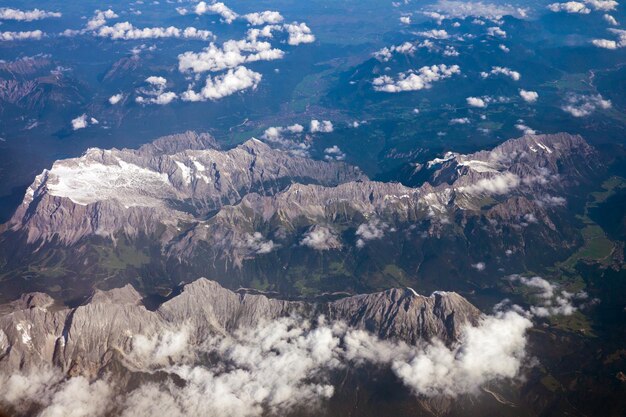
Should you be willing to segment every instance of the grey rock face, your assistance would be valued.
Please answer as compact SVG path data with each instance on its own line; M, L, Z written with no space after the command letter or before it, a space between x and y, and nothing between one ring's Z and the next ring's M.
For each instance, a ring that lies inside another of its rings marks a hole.
M165 226L162 239L167 242L176 234L178 223L200 222L224 206L235 204L250 192L268 195L277 193L294 181L332 186L345 182L364 178L358 169L342 163L330 163L292 156L285 152L274 150L260 141L253 139L229 151L218 151L214 141L209 135L198 135L190 132L160 139L137 150L110 150L90 149L80 158L59 161L36 178L10 223L12 230L27 230L28 242L47 241L55 237L65 244L72 244L84 237L93 235L112 236L120 231L130 236L155 234Z
M99 290L84 304L75 308L50 309L48 301L41 305L24 304L22 300L12 305L11 311L0 316L0 371L5 372L34 368L44 365L55 365L68 374L94 376L117 354L127 355L132 349L133 337L140 335L153 336L165 330L179 330L184 326L190 330L190 344L200 344L211 335L227 334L240 328L251 327L265 321L291 316L313 319L322 313L334 321L342 321L354 328L367 330L383 338L401 340L411 343L436 337L449 342L456 341L459 330L464 324L476 324L481 312L456 293L436 293L429 297L420 296L410 289L395 289L376 294L360 295L322 304L271 299L263 295L238 294L223 288L215 282L203 278L185 286L182 293L165 302L154 311L146 309L138 292L131 286L104 292ZM24 300L49 299L38 295L25 295Z
M451 154L423 165L431 179L419 187L411 188L401 184L370 181L356 168L343 163L318 161L296 157L253 139L231 150L221 151L210 136L188 132L158 140L137 150L110 150L90 149L81 158L59 161L38 177L28 190L23 202L7 226L12 231L26 235L29 243L43 243L55 240L62 245L70 246L84 238L102 236L113 241L121 235L131 240L144 236L156 244L166 260L190 263L200 256L223 273L241 267L246 260L294 245L312 250L345 250L355 247L358 229L372 222L380 226L382 232L417 227L426 238L453 235L452 239L471 240L476 233L503 239L495 246L503 253L510 245L524 250L523 228L534 224L534 236L549 245L565 242L560 247L574 247L576 238L563 236L556 224L555 214L566 201L568 190L584 181L603 166L594 149L580 137L566 134L526 136L508 141L492 150L467 155Z

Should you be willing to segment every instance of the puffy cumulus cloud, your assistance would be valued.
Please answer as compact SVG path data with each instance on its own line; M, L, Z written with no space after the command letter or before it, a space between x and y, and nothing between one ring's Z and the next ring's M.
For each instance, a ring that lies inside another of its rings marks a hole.
M488 78L492 76L500 75L508 77L515 81L517 81L521 78L521 74L518 72L506 67L495 66L488 72L481 72L481 78Z
M405 24L406 25L410 25L411 23L411 17L409 16L401 16L399 19L401 23Z
M547 6L548 9L554 12L563 12L575 14L587 14L591 13L591 9L599 11L614 11L619 4L616 0L584 0L584 2L575 1L571 1L560 3L553 3Z
M597 39L592 40L593 44L598 47L608 49L614 49L626 47L626 30L614 29L609 29L609 31L617 35L617 40Z
M221 19L225 22L229 24L233 22L239 15L236 13L223 3L221 2L217 2L212 4L208 4L204 1L200 1L202 2L197 3L194 9L193 8L193 13L200 15L211 13L220 15ZM180 14L186 14L188 11L185 9L178 9Z
M36 8L29 11L25 11L17 9L12 8L2 7L0 10L0 20L31 21L44 19L49 18L57 18L63 15L59 12L53 12L42 10Z
M284 127L270 127L266 129L261 137L264 140L270 142L274 145L291 153L292 155L304 157L310 157L309 152L310 144L302 141L301 133L306 129L300 124L297 123L292 125Z
M418 32L417 35L428 38L435 39L448 39L450 36L446 30L440 29L431 29L433 30Z
M171 92L162 92L153 97L148 97L148 98L140 96L136 98L136 102L140 104L146 104L150 103L151 104L166 105L177 99L178 95L176 93L169 91Z
M616 49L621 46L617 42L613 40L601 39L596 39L592 40L593 45L600 48L609 49Z
M157 27L137 28L129 22L120 22L110 26L101 26L94 31L94 35L100 37L109 38L115 40L129 40L148 39L171 38L180 38L189 39L208 40L213 39L214 35L209 30L200 30L193 27L188 27L184 29L177 28L172 26L168 27Z
M580 309L593 305L599 302L597 299L589 300L589 296L585 291L581 291L574 293L560 289L559 285L551 283L543 278L536 276L530 278L518 275L512 275L507 278L511 282L517 282L533 290L532 294L539 299L539 305L532 305L530 308L530 313L538 317L546 317L558 315L571 315Z
M377 218L373 218L366 223L360 224L355 233L358 238L356 244L358 248L364 247L367 241L376 240L382 239L385 235L385 231L389 229L388 225Z
M586 95L572 94L567 97L566 102L562 107L563 110L575 117L587 117L598 109L608 109L612 107L611 101L603 98L600 94L594 95Z
M448 66L444 64L439 65L425 66L416 71L412 70L398 74L397 80L385 75L378 77L373 80L374 89L381 92L394 93L406 91L415 91L430 88L434 82L449 78L456 74L460 74L460 67L457 65Z
M95 30L105 25L108 19L114 19L119 17L113 10L109 9L104 11L96 10L93 17L89 20L85 26L86 30Z
M428 396L443 395L453 397L460 394L477 392L480 387L489 381L517 377L521 366L526 356L526 331L532 327L532 321L513 310L483 318L479 326L465 328L459 344L451 349L440 342L431 343L421 350L412 352L412 357L407 360L395 359L392 363L392 369L401 380L417 394Z
M345 160L346 156L346 154L336 145L331 146L333 147L329 147L325 149L324 150L324 159L329 160L336 160L338 161Z
M505 16L513 16L519 18L523 18L527 17L527 9L516 7L510 5L502 4L488 3L480 1L470 1L472 2L453 0L440 0L433 5L428 6L427 10L438 13L437 20L442 20L445 18L459 18L463 19L469 17L473 17L482 18L494 21L498 21Z
M245 63L260 61L266 61L282 59L285 54L279 49L273 48L269 42L253 40L230 40L223 43L221 48L213 43L198 53L192 52L186 52L178 56L179 65L178 66L181 72L192 71L190 72L200 73L208 71L214 72L237 67Z
M301 246L306 246L316 250L322 251L327 250L340 248L342 245L336 233L332 228L324 226L314 226L305 233L300 243Z
M331 121L325 120L320 121L315 119L311 119L309 129L311 133L329 133L333 132L334 128L334 127Z
M39 40L43 38L44 34L41 30L34 30L32 31L20 31L16 32L14 31L10 31L0 32L0 41L9 41L32 40Z
M553 3L547 6L548 9L553 12L560 12L584 14L589 14L591 11L584 3L576 1L568 1L570 2L558 3Z
M510 48L509 48L505 45L504 44L500 44L499 47L499 49L506 53L510 52Z
M147 89L143 88L137 90L139 95L136 97L135 101L140 104L149 104L166 105L177 99L178 97L176 93L169 91L165 91L167 84L167 79L160 76L150 76L144 81L151 87Z
M71 120L72 130L77 130L82 129L87 127L89 123L88 118L86 114L83 114Z
M394 53L403 54L407 54L411 55L415 52L416 48L415 44L409 42L405 42L398 45L393 45L390 47L385 47L374 53L373 56L377 59L382 62L387 62L392 58Z
M312 33L311 29L304 23L296 23L282 25L285 31L286 30L288 34L288 44L294 46L302 44L312 43L315 41L315 37Z
M487 29L487 33L489 36L496 37L505 38L507 37L507 33L499 27L490 27L488 28Z
M262 78L262 75L247 68L241 66L234 69L230 69L224 74L213 77L208 76L204 86L198 93L191 89L184 92L181 96L181 100L194 102L210 100L217 100L244 90L251 89L256 89Z
M145 81L150 84L157 87L165 87L167 83L167 81L164 77L158 76L149 76Z
M585 0L585 3L591 7L595 10L602 11L614 11L619 5L618 1L612 0Z
M117 93L119 94L112 95L108 100L111 105L115 105L119 103L119 102L123 100L124 96L122 93Z
M487 105L486 101L482 98L476 97L468 97L466 100L468 105L472 107L483 108L485 108Z
M465 192L471 194L487 194L500 195L508 193L519 186L521 182L520 178L516 175L512 173L507 172L505 173L495 175L489 178L484 178L479 180L473 184L463 187L459 187L459 191Z
M279 141L285 133L296 134L302 133L305 127L297 123L292 125L284 127L270 127L265 130L262 138L271 141Z
M533 91L523 90L525 89L520 89L519 93L521 98L525 101L529 103L533 103L537 101L539 96L537 92Z
M265 11L261 12L250 13L245 15L242 17L252 25L258 26L268 24L276 24L281 23L284 19L280 13L276 11Z

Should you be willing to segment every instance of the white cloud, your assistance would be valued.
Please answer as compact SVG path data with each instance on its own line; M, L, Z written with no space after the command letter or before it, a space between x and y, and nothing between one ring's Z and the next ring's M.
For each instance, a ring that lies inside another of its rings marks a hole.
M511 311L484 317L479 326L465 328L460 344L450 349L440 342L431 343L422 350L413 353L410 360L393 359L392 368L402 381L418 395L433 396L445 395L451 397L466 393L476 393L482 385L491 380L516 377L526 356L526 331L533 325L529 319L518 313Z
M104 11L96 10L93 17L87 22L86 27L87 30L94 30L99 28L105 25L108 19L112 19L120 17L112 10L108 9Z
M149 89L137 89L139 95L136 97L135 101L140 104L149 104L166 105L177 99L178 95L173 92L164 91L167 85L167 79L160 76L150 76L144 81L152 87Z
M568 1L570 2L558 3L553 3L547 6L548 9L554 12L562 12L584 14L588 14L592 11L584 5L586 4L576 1Z
M334 128L332 122L325 120L321 121L314 119L310 121L310 132L313 133L329 133L333 132Z
M484 271L486 267L486 264L483 262L480 262L473 264L470 266L480 272Z
M136 98L136 102L141 104L152 103L150 104L166 105L170 103L178 98L177 94L173 92L161 92L155 96L147 98L145 97L139 96Z
M359 237L356 243L356 247L360 248L364 247L367 241L382 239L384 237L385 231L390 227L385 223L376 218L373 218L366 223L360 224L355 233Z
M469 124L470 122L469 118L465 117L463 118L454 118L450 120L450 124L454 124L453 125L457 124L462 125Z
M291 45L296 46L301 44L312 43L315 41L315 37L312 33L311 29L304 23L298 23L296 22L292 24L286 24L282 27L287 31L289 36L288 40L288 44Z
M409 16L401 16L399 19L401 23L405 24L406 25L410 25L411 23L411 17Z
M268 24L276 24L280 23L284 20L282 15L276 11L265 11L261 12L250 13L245 15L242 17L252 25L256 25L258 26Z
M34 30L32 31L27 31L11 32L13 31L0 32L0 41L7 41L30 40L40 40L45 34L40 30Z
M619 22L613 16L608 14L604 14L603 17L604 20L609 24L613 26L618 26L619 24Z
M566 98L566 103L561 109L575 117L587 117L598 109L608 109L612 107L611 101L603 98L600 94L594 95L585 95L571 94Z
M519 93L523 100L529 103L533 103L536 102L539 96L537 92L533 91L530 91L522 89L519 92Z
M301 125L296 123L296 124L291 125L286 127L287 130L292 133L300 133L304 131L304 127Z
M481 72L481 78L487 78L493 75L501 75L509 77L513 80L517 81L521 78L521 74L518 72L506 67L495 66L488 72Z
M493 194L497 195L501 194L505 194L518 187L521 181L519 177L512 173L506 172L504 173L495 175L489 178L484 178L471 185L464 187L459 187L459 190L471 194Z
M117 104L123 99L124 95L121 93L113 95L108 100L111 105L115 105Z
M438 12L441 17L450 18L459 18L463 19L469 17L477 17L495 21L499 20L505 16L513 16L519 18L525 18L527 15L527 10L522 8L516 7L506 4L501 4L487 3L480 1L439 0L436 4L427 7L429 10Z
M626 30L614 29L609 29L609 31L617 35L617 41L613 40L601 39L597 39L591 40L593 44L598 47L608 49L614 49L626 47Z
M504 38L508 37L507 36L507 33L499 27L490 27L486 29L489 36Z
M480 108L483 108L487 106L487 104L484 99L477 97L468 97L466 100L469 106Z
M193 27L188 27L183 30L172 26L168 27L157 27L137 28L129 22L122 22L109 26L100 26L93 34L99 37L110 38L114 40L127 40L148 39L171 38L180 38L189 39L208 40L213 39L214 35L210 31L197 29Z
M522 123L518 123L516 124L515 125L516 129L520 130L521 131L526 135L533 135L537 134L536 130L533 129Z
M181 95L182 100L196 102L196 101L217 100L244 90L251 89L256 89L262 77L259 73L253 71L241 66L234 69L230 69L224 74L213 77L208 76L204 87L198 93L191 89L188 90Z
M194 9L194 13L198 15L202 15L208 13L212 13L219 14L224 22L230 24L238 17L237 13L236 13L229 8L222 2L218 2L211 4L201 1L196 5Z
M164 77L158 76L151 76L144 80L148 83L157 87L165 87L167 83L167 81Z
M82 114L71 121L72 128L73 130L77 130L85 128L88 126L88 121L87 116L86 114Z
M500 44L499 47L499 49L506 53L510 52L510 50L506 45L502 44Z
M29 11L24 11L17 9L4 7L0 9L0 20L30 21L39 20L47 18L57 18L62 16L62 14L58 12L52 12L38 9L34 9Z
M585 0L585 3L590 6L595 10L602 11L614 11L619 5L618 1L612 0Z
M585 291L581 291L574 293L560 289L557 284L553 284L546 280L538 276L529 278L518 275L508 276L508 280L512 282L518 282L525 286L536 290L534 295L539 298L539 306L534 305L530 307L530 312L537 317L547 317L557 315L571 315L581 308L597 303L599 300L588 300L588 295Z
M0 401L14 405L36 402L42 406L42 417L66 415L73 417L115 415L126 417L160 415L175 417L194 415L217 415L227 417L259 417L263 415L286 415L305 404L308 410L313 410L335 393L329 381L330 372L370 364L388 368L416 395L421 397L448 396L477 393L481 386L493 381L517 378L526 359L526 333L533 323L526 317L514 310L481 317L476 326L463 325L458 342L449 347L436 338L429 342L421 341L414 345L380 339L364 330L354 330L342 323L327 323L321 317L316 324L295 317L283 318L236 330L228 335L214 334L197 345L192 345L185 329L172 331L167 329L155 336L134 335L131 350L126 357L153 373L159 371L159 382L142 382L130 392L117 392L116 386L101 379L91 383L84 377L71 377L66 380L58 373L44 370L30 374L0 375ZM187 357L210 357L218 360L218 364L203 365L180 359Z
M440 29L441 30L433 29L432 30L419 32L418 31L417 35L433 39L447 39L450 37L446 30Z
M398 74L398 78L394 79L388 76L381 76L373 80L374 90L383 92L394 93L405 91L415 91L430 88L433 82L439 81L450 77L456 74L460 74L460 68L458 65L446 66L444 63L439 65L427 66L423 67L416 71L412 70Z
M405 54L413 54L416 48L414 44L410 42L405 42L398 45L393 45L390 47L385 47L374 53L373 56L382 62L386 62L390 60L394 53Z
M342 245L336 233L331 228L323 226L315 226L308 230L305 234L300 242L300 245L309 247L321 251L340 248Z
M214 72L237 67L244 63L282 59L284 55L283 51L273 48L269 42L262 41L234 40L230 40L223 43L221 48L212 43L207 47L198 53L192 52L186 52L178 56L179 65L178 66L181 72L191 71L197 73L209 71Z
M324 149L325 156L323 157L327 160L336 160L338 161L345 160L346 156L346 154L336 145L332 145L334 146Z
M276 246L272 240L265 239L261 233L257 232L251 234L246 234L243 242L238 243L241 247L255 254L265 254L269 253L274 250Z

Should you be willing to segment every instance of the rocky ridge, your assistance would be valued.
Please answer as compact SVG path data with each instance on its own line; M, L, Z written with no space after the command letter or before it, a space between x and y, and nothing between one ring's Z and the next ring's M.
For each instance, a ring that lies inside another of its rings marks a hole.
M142 296L131 286L105 291L97 291L82 305L72 308L55 305L50 297L44 294L28 294L3 308L4 312L0 317L0 369L5 372L25 371L46 365L53 365L70 375L84 375L93 377L115 357L125 357L132 351L133 339L140 335L151 337L167 330L189 329L189 344L197 346L213 335L227 335L239 329L256 326L264 322L290 316L313 320L322 313L332 322L343 322L353 328L366 330L384 339L400 340L411 344L435 338L451 343L457 340L464 325L476 325L481 313L465 299L455 293L436 293L428 297L419 295L411 289L393 289L379 293L349 297L326 303L313 303L272 299L262 295L239 294L225 289L215 282L203 278L185 286L180 294L164 302L154 310L147 309L142 301Z

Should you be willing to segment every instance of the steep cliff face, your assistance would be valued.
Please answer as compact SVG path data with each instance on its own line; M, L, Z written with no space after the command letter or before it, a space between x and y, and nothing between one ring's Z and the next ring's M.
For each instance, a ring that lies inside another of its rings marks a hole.
M0 319L0 369L5 372L25 371L47 365L52 365L71 375L95 376L117 355L129 355L137 336L153 337L166 331L187 330L189 345L200 346L211 337L228 334L285 317L297 317L301 320L314 320L323 313L331 323L343 322L352 328L366 330L384 339L403 341L412 344L436 338L452 343L458 339L462 326L477 324L481 312L456 293L436 293L429 297L419 295L410 289L394 289L379 293L349 297L336 301L318 304L271 299L263 295L240 294L227 290L215 282L203 278L185 286L180 294L163 303L155 310L149 310L144 306L141 295L130 285L109 291L96 291L90 299L76 308L68 308L55 305L53 299L44 294L27 294L17 301L3 307Z

